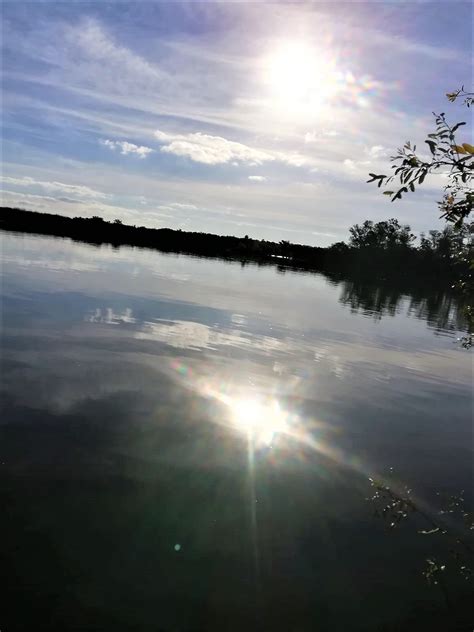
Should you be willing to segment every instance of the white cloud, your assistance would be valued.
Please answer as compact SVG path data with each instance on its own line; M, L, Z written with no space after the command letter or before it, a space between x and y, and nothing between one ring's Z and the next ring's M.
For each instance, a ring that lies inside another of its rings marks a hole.
M198 208L195 204L181 203L175 202L170 204L170 207L181 210L197 210Z
M304 138L305 143L313 143L318 141L324 138L331 137L336 137L341 134L335 130L328 129L330 130L323 130L319 132L313 131L305 133Z
M344 166L351 170L354 170L356 167L356 165L354 161L350 159L345 159L343 162Z
M6 184L23 187L39 187L48 192L52 193L57 192L73 196L82 199L105 199L109 197L109 195L82 185L73 185L55 181L39 181L27 176L18 178L6 176L0 176L0 181Z
M266 177L257 175L250 175L252 176L248 176L248 178L250 181L257 182L264 182L268 179Z
M295 152L293 153L285 153L279 152L276 154L276 158L290 166L297 167L301 167L308 166L312 162L310 158Z
M330 237L332 238L337 236L336 234L332 233L325 232L313 231L312 234L316 236Z
M305 144L306 143L312 143L317 141L318 139L318 134L314 131L310 132L307 132L304 137Z
M168 134L156 129L155 136L158 141L162 143L161 152L174 154L178 156L186 157L196 162L211 165L224 164L232 162L259 164L275 160L275 156L268 152L259 149L255 149L241 143L231 141L219 136L211 136L200 132L187 134Z
M363 178L362 174L366 174L371 165L375 164L382 159L386 160L390 152L387 148L381 145L374 145L370 147L365 147L361 156L362 160L356 160L348 158L343 160L343 164L346 169L353 174L357 173L357 177Z
M161 152L188 158L192 161L208 165L229 164L236 166L240 164L259 165L268 162L278 161L294 167L301 167L310 165L312 161L309 157L295 152L286 152L256 148L218 136L213 136L199 132L186 134L174 134L166 133L160 130L156 130L154 135L158 142L162 143Z
M114 141L106 139L98 141L104 146L114 151L119 148L121 155L135 154L142 159L146 158L146 156L155 151L153 149L145 146L139 146L134 144L127 141Z
M384 157L388 155L388 149L381 145L375 145L365 150L370 159L377 159L381 157Z

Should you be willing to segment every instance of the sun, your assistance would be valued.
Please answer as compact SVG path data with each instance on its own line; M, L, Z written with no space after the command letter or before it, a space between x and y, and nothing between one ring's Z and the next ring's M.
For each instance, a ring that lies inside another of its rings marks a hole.
M292 42L281 46L269 56L267 62L268 80L270 84L275 90L283 95L290 95L294 98L298 99L305 98L308 94L314 83L321 71L319 62L316 58L313 50L305 44Z
M338 77L335 67L334 60L330 52L317 49L308 43L295 41L287 41L277 45L264 59L264 80L270 91L271 98L275 104L286 110L300 110L307 108L313 111L325 103L337 91Z

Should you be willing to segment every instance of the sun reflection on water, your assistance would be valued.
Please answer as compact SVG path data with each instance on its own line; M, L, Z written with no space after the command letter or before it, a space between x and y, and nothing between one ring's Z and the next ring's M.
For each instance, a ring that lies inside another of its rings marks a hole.
M325 459L326 466L330 463L349 466L360 472L361 467L356 458L346 454L330 440L329 435L337 434L337 429L323 421L300 414L294 404L285 402L272 391L266 392L260 388L244 389L240 380L226 378L222 374L218 380L214 372L206 373L201 365L197 371L188 364L175 358L170 363L170 369L175 380L179 380L183 386L209 401L208 421L236 430L252 451L256 451L263 457L267 449L271 449L277 459L275 463L282 464L289 459L307 460L312 455ZM215 402L224 406L218 410L214 407Z
M286 421L286 415L276 400L266 403L253 398L239 398L230 402L230 406L232 413L233 422L239 429L251 436L256 445L271 445L276 434L288 431L288 425Z

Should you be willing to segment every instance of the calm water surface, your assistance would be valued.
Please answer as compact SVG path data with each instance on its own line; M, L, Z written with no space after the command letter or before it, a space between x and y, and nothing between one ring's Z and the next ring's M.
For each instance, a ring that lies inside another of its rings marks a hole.
M374 514L368 476L380 475L412 488L421 502L430 509L439 497L472 487L472 356L456 343L460 325L454 305L441 296L409 297L391 290L331 282L323 276L124 248L94 247L51 238L2 234L2 419L0 428L3 573L6 579L1 629L206 631L263 630L382 630L449 629L450 616L440 591L427 585L421 573L426 558L436 553L437 541L419 536L410 522L391 532ZM455 599L465 598L456 587Z

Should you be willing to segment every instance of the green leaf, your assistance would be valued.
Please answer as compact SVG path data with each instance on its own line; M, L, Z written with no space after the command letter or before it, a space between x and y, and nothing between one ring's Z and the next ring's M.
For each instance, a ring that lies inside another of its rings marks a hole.
M453 134L460 126L467 124L465 122L461 122L459 123L458 123L453 127L451 131L452 131Z
M425 140L425 143L429 145L432 155L436 154L435 153L437 144L434 141L430 140Z
M392 202L396 200L397 199L401 199L402 195L402 193L407 193L408 191L409 190L405 187L402 187L394 196L392 199Z

